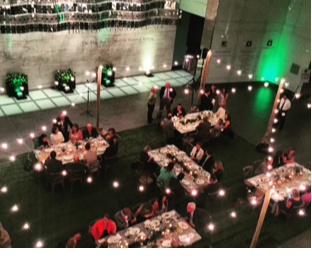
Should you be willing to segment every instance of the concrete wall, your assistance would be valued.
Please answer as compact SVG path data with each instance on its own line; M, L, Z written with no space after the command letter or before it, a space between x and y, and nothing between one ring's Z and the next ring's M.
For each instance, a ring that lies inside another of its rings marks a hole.
M208 0L181 0L180 7L182 10L201 17L205 17L206 9Z
M176 26L162 25L164 26L148 26L147 28L115 30L105 29L95 32L82 31L79 33L69 33L68 31L51 33L38 32L22 34L0 34L0 63L1 67L0 82L0 86L5 87L5 75L9 72L22 72L27 74L30 89L37 89L39 84L44 88L52 86L54 82L54 77L53 72L56 70L70 68L76 73L76 82L81 83L86 81L85 71L93 71L101 64L112 62L117 69L116 73L116 77L122 77L143 74L138 67L147 68L154 66L154 73L171 69L175 39ZM126 71L126 67L130 67L130 71ZM162 66L166 63L166 67Z
M219 0L219 4L212 44L212 49L213 55L210 62L207 83L249 81L248 74L253 74L252 80L260 80L263 78L275 83L275 78L284 76L289 84L290 89L295 90L299 83L302 71L309 66L311 58L311 0L232 0ZM299 74L291 74L290 69L293 62L300 66ZM227 41L227 47L221 47L222 41ZM252 41L251 47L246 47L247 41ZM272 46L267 46L268 40L272 40ZM237 70L242 70L242 74L237 76ZM226 69L227 64L231 65L231 70ZM217 59L221 59L221 63L217 64ZM208 33L204 31L204 35Z

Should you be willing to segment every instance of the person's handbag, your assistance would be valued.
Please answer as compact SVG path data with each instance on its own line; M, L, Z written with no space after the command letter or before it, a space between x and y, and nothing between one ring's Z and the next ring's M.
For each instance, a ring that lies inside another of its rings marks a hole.
M10 237L6 230L2 228L0 228L0 248L6 248L10 246L11 242Z

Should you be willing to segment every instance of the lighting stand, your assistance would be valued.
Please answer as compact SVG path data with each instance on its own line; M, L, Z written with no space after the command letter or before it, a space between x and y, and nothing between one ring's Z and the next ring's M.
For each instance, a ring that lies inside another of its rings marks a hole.
M92 117L94 117L92 113L91 109L89 109L90 95L90 84L88 79L87 81L87 85L84 85L88 88L87 95L87 110L79 114L82 115L88 115Z

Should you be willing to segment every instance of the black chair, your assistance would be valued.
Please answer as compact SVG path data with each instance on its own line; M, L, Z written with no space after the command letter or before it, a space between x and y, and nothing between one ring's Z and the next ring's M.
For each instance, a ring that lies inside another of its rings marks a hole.
M104 168L105 168L105 172L117 162L118 158L118 157L116 154L115 156L109 157L105 157Z
M82 189L83 188L83 184L82 179L85 178L86 178L86 172L83 170L70 170L69 173L70 176L69 177L71 185L71 192L73 189L73 183L76 181L80 181L81 185Z
M60 173L48 173L48 179L47 179L50 184L51 184L52 188L52 194L54 194L54 188L57 184L61 184L63 188L64 192L65 192L64 182L64 178L62 174L62 172L58 172Z

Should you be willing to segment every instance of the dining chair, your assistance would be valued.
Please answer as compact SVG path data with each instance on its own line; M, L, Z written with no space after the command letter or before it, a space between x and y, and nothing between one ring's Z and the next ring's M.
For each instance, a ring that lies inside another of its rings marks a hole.
M305 202L303 201L301 205L297 206L295 206L288 212L281 209L279 209L280 213L284 214L286 217L286 225L287 227L287 223L289 219L297 213L298 213L299 210L305 208Z
M115 156L109 157L105 157L104 168L105 168L105 172L117 162L118 158L118 157L116 154Z
M262 159L254 161L253 166L253 170L255 171L264 160L265 159Z
M80 181L81 185L82 189L83 188L83 184L82 179L86 177L86 172L83 170L71 170L69 171L70 177L69 175L70 179L71 187L71 192L73 189L73 183L76 181Z
M137 170L136 169L136 174L137 174L139 178L139 182L141 185L145 185L146 186L151 183L153 182L153 180L150 176L149 178L149 175L141 172Z
M244 179L246 179L252 177L253 173L253 166L249 165L251 166L247 166L243 168Z
M101 167L100 162L97 160L94 161L89 163L89 173L93 174L93 173L97 172L99 178L100 176L99 169L100 171Z
M62 172L57 172L59 173L48 173L48 182L51 184L52 188L52 194L54 194L54 189L55 185L59 184L63 185L62 186L65 193L64 180L64 178L62 174Z

